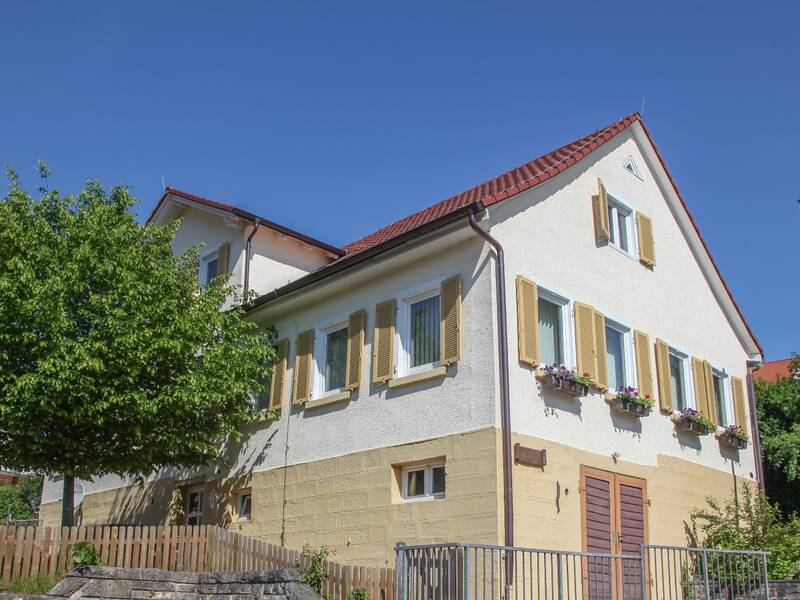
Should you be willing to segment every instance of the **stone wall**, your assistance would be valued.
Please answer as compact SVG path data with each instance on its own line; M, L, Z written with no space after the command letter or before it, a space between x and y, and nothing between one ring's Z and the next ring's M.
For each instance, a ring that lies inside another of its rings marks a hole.
M774 580L770 582L770 598L776 600L800 600L800 580Z
M302 582L296 570L292 569L214 573L186 573L165 571L156 569L134 569L103 567L81 567L73 570L46 595L38 596L27 596L11 594L0 594L0 600L52 600L65 597L71 600L96 600L103 599L126 600L140 599L145 600L247 600L320 600L310 587Z

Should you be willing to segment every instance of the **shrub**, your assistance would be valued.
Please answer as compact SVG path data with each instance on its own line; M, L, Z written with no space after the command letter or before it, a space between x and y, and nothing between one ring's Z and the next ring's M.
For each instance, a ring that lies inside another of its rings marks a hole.
M348 596L348 600L368 600L367 588L363 587L355 587L349 592Z
M308 544L303 546L302 555L308 563L304 566L298 566L298 571L303 581L311 587L317 594L321 594L321 588L323 583L327 580L328 576L324 563L334 552L328 548L323 546L319 550L315 550Z
M100 562L98 552L94 545L86 541L81 541L74 544L71 549L73 558L75 565L84 566L98 565Z

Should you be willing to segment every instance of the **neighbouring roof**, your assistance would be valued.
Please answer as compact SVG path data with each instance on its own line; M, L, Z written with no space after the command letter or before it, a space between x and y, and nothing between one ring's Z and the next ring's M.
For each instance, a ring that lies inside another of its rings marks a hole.
M781 378L792 378L791 364L794 359L790 358L772 361L766 362L758 369L754 373L754 377L759 380L774 382Z
M148 222L152 220L168 196L172 195L211 208L227 212L250 221L258 219L259 224L332 254L337 257L343 256L346 251L281 225L238 208L232 205L220 202L185 192L168 186L159 201L154 208L147 220Z

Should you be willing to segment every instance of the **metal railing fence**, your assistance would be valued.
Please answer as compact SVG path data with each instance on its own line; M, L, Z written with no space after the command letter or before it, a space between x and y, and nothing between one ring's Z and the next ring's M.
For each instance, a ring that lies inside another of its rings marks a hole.
M400 544L396 549L396 596L398 600L700 600L769 599L766 565L766 553L644 545L639 554L621 554L569 551L476 544L435 544L408 546Z

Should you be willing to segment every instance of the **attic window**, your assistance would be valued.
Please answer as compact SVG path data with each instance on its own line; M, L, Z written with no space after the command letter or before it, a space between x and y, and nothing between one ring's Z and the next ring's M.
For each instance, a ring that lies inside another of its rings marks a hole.
M632 157L629 156L623 165L623 167L635 176L641 180L643 179L639 170L637 166Z

